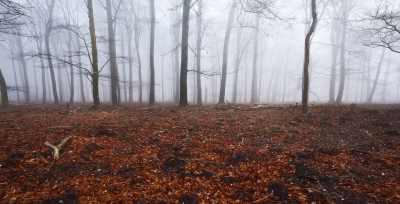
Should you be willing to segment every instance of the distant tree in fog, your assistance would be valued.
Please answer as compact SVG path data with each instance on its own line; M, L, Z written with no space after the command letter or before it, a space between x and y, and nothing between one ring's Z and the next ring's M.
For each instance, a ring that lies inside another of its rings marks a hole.
M53 28L53 14L56 0L30 0L29 2L34 8L35 6L35 10L42 22L45 26L45 45L46 53L48 64L50 71L51 80L53 96L54 98L54 104L59 104L59 100L57 91L57 87L55 77L54 70L50 48L50 36L52 32Z

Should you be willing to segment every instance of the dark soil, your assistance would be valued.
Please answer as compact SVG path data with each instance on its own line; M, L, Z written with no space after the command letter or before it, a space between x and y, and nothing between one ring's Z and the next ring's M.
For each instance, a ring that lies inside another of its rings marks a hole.
M105 106L99 111L89 111L90 105L80 104L67 111L64 106L18 105L0 109L0 199L4 203L181 203L335 203L397 203L400 198L400 105L348 106L311 106L308 115L302 114L298 106L237 105L207 106L191 106L187 108L178 108L174 105L163 105L151 107L135 105L117 107ZM51 150L43 143L47 141L54 145L70 135L74 136L62 150L59 161L53 160Z

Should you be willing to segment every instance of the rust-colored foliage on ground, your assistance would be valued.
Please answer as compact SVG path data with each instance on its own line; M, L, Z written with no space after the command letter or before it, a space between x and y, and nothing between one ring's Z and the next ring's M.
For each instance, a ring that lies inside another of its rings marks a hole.
M194 203L397 203L400 198L400 106L356 107L312 106L308 115L301 114L299 107L230 105L220 106L194 106L187 108L178 108L172 104L152 107L142 106L103 107L101 111L88 111L90 106L78 105L67 111L65 106L14 106L0 111L0 200L9 203ZM59 161L53 161L51 150L44 145L45 141L55 144L70 135L76 136L62 148Z

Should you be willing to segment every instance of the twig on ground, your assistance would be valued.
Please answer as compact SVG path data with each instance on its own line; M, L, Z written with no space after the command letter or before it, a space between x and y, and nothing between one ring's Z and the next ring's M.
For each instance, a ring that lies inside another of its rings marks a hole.
M55 160L59 160L59 153L62 148L68 141L74 137L75 136L71 136L64 138L60 144L56 146L52 145L48 142L46 141L44 144L50 148L51 150L52 148L53 153L53 157Z
M268 195L264 197L253 202L253 203L257 203L262 201L266 199L272 195L273 195L273 192Z

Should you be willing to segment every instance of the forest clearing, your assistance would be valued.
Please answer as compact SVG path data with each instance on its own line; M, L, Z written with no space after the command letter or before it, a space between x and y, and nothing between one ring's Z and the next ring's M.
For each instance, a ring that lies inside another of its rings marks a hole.
M308 114L301 114L301 106L277 105L244 105L236 104L191 106L179 109L176 105L160 105L154 106L134 105L115 107L104 105L100 111L88 111L92 104L77 104L71 107L50 105L15 105L0 110L0 198L5 203L206 203L396 203L400 198L400 105L310 106ZM57 144L68 136L73 136L60 151L59 161L53 159L52 151L43 143Z

